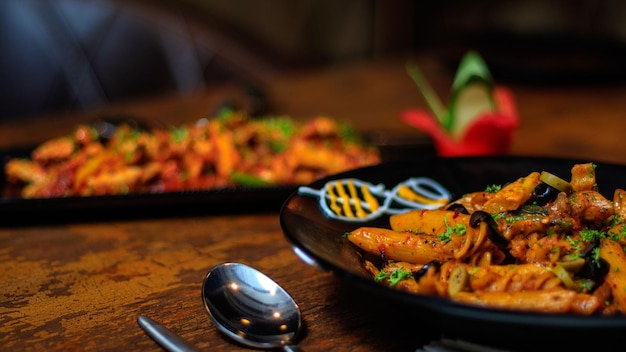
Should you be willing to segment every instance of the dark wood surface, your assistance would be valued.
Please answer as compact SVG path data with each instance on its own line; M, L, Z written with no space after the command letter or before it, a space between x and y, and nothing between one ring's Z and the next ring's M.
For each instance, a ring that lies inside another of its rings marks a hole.
M211 266L227 261L242 262L262 270L289 291L301 307L305 328L298 344L306 351L348 350L357 351L412 351L439 334L419 317L403 316L401 311L353 288L334 276L307 265L295 255L280 229L278 209L258 213L230 214L211 213L204 215L54 224L30 224L33 219L24 218L22 226L0 226L0 345L3 350L130 350L159 351L160 347L144 334L135 321L138 315L145 315L161 322L202 350L246 350L228 341L210 322L200 299L201 281ZM423 140L422 134L404 126L398 119L399 110L424 104L404 70L405 57L371 62L357 63L316 71L294 73L274 78L265 86L272 111L302 118L323 114L352 122L365 132L382 133L389 140L409 138ZM522 122L510 154L573 157L596 161L626 163L626 87L622 85L552 87L513 86ZM194 120L208 115L227 98L246 101L238 88L225 86L186 96L170 96L118 105L82 113L60 114L0 123L0 150L23 147L66 133L76 124L100 116L122 114L154 119L173 124ZM445 96L451 80L450 73L434 61L424 58L423 67L439 93Z

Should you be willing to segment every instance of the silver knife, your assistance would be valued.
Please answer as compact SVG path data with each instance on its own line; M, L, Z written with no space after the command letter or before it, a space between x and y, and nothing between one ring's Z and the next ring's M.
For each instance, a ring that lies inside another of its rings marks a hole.
M182 338L171 331L161 324L145 316L139 316L137 321L141 328L153 339L166 350L172 352L196 352L197 350Z

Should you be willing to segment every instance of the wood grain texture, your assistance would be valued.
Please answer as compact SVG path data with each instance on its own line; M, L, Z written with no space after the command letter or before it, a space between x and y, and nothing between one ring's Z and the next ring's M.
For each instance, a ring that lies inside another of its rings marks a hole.
M366 310L367 303L352 299L356 292L338 282L336 278L303 263L293 253L280 230L277 213L261 215L219 216L162 219L106 223L94 223L0 229L1 290L3 295L0 311L0 345L13 350L116 350L120 349L159 350L158 346L142 332L136 322L137 315L146 315L161 322L203 350L234 350L233 344L220 334L210 322L201 300L201 281L212 266L228 261L243 262L262 270L286 288L300 304L304 317L305 331L300 344L306 350L374 349L406 344L403 349L420 342L380 338L386 334L394 334L384 313L377 316Z

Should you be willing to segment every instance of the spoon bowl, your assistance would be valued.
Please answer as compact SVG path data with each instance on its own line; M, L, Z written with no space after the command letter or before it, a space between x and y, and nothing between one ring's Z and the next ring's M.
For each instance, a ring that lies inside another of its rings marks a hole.
M202 297L210 319L220 331L239 343L253 348L270 349L282 347L286 351L297 351L298 349L293 342L301 329L301 314L298 306L289 294L275 282L266 275L247 265L238 263L223 263L212 268L204 279L202 289Z

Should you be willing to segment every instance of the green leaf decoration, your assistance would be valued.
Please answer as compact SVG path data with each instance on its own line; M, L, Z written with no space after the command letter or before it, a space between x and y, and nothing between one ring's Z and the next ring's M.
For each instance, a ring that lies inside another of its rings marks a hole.
M416 64L410 63L407 66L407 71L409 75L414 82L424 98L431 111L442 126L445 122L446 114L445 108L439 98L425 78Z
M473 81L481 81L493 87L493 79L489 70L486 64L480 55L474 51L470 51L465 54L460 63L455 76L452 87L452 91L456 92L463 89L467 84Z
M496 110L493 97L494 81L486 64L480 55L474 51L468 51L463 57L457 69L451 89L451 98L447 109L429 84L416 64L412 63L407 64L407 71L425 100L429 108L444 130L456 138L460 138L471 123L485 112Z
M495 104L493 98L494 81L485 63L480 55L473 51L469 51L462 59L457 70L453 83L450 103L445 122L444 127L449 133L455 137L461 136L469 125L477 118L486 112L495 111Z

